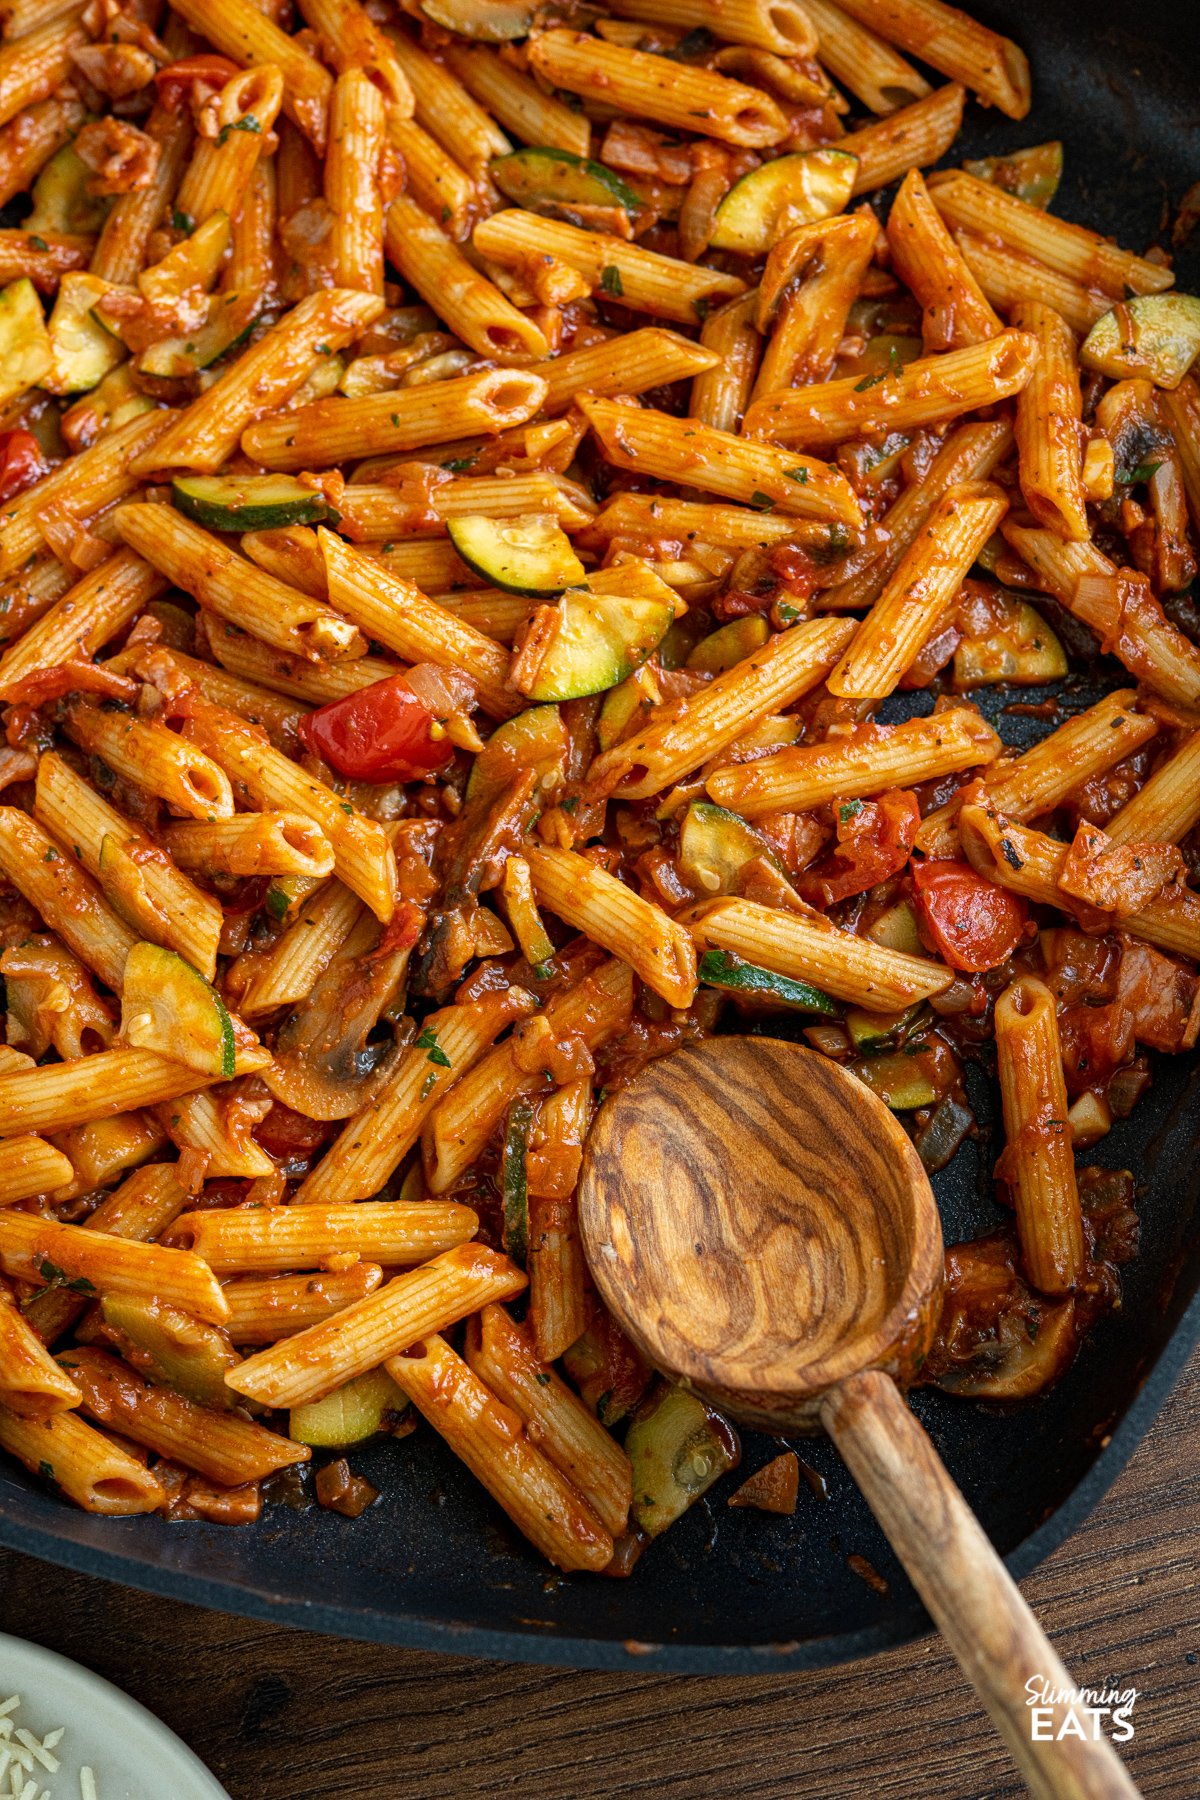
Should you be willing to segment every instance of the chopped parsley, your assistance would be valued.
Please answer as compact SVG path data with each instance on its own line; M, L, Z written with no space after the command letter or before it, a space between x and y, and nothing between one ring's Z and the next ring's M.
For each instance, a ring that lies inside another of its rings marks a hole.
M185 212L176 209L172 211L171 221L173 228L189 236L194 229L194 222L191 216Z
M775 501L768 495L757 489L750 496L748 504L759 511L770 511L774 509Z
M30 235L28 241L31 248L36 251L45 252L49 249L45 240L39 236L35 235Z
M784 472L787 478L795 481L802 485L807 485L809 478L809 472L807 468L799 468L792 470L788 470Z
M863 803L861 799L854 799L840 805L838 811L839 821L844 824L859 814L863 808Z
M448 1068L452 1066L451 1060L438 1044L436 1031L431 1027L425 1027L415 1042L415 1047L428 1051L427 1060L438 1066Z
M604 266L601 272L599 285L602 292L613 297L623 297L624 289L619 268L615 265L610 264Z
M442 462L441 467L447 471L456 474L465 472L473 466L474 457L467 456L458 458L452 458Z
M260 123L254 115L249 114L243 119L224 125L219 132L217 139L218 147L222 146L235 131L253 134L261 134L262 128Z
M62 1268L47 1258L37 1264L38 1275L50 1286L60 1287L77 1294L90 1296L95 1294L96 1290L93 1284L85 1277L69 1278Z
M1162 461L1158 460L1145 462L1140 464L1127 474L1119 478L1121 485L1133 485L1150 481L1154 475L1162 467Z

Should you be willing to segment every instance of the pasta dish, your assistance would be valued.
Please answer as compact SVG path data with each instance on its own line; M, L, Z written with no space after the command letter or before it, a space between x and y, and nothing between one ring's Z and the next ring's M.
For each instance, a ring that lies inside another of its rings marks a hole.
M68 1501L94 1512L242 1523L301 1491L353 1518L378 1496L354 1465L356 1445L432 1429L558 1569L620 1573L740 1459L732 1426L644 1365L590 1287L573 1199L594 1113L650 1060L722 1028L784 1033L842 1064L896 1112L932 1173L977 1129L967 1083L996 1078L1003 1115L996 1228L947 1250L942 1325L920 1378L967 1398L1020 1401L1063 1373L1137 1250L1132 1177L1086 1159L1152 1081L1152 1054L1191 1051L1200 1028L1200 618L1190 597L1200 523L1200 300L1175 292L1170 256L1054 214L1060 144L965 163L954 147L968 103L1023 121L1032 95L1021 49L938 0L21 0L4 0L0 77L0 303L0 977L0 1448ZM780 1514L797 1507L798 1459L784 1451L728 1497Z

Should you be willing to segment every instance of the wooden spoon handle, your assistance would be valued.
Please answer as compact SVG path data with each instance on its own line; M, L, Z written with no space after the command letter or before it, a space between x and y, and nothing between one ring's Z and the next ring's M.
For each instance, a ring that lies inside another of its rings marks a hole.
M821 1404L821 1418L931 1615L1002 1736L1036 1800L1138 1800L1138 1792L1107 1738L1033 1741L1026 1681L1041 1676L1051 1691L1075 1685L922 1428L889 1375L866 1370L829 1391ZM1070 1708L1062 1704L1050 1706L1055 1734ZM1081 1710L1077 1715L1084 1730L1091 1731L1091 1718Z

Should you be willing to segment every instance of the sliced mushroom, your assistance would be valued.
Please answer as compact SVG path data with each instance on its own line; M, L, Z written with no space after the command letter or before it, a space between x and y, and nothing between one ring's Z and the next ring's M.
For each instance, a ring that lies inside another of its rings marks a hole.
M274 1046L274 1063L262 1075L273 1096L296 1111L324 1122L349 1117L366 1104L384 1076L395 1049L395 1040L369 1041L383 1014L401 995L411 950L379 951L380 926L366 908L310 992L280 1028Z

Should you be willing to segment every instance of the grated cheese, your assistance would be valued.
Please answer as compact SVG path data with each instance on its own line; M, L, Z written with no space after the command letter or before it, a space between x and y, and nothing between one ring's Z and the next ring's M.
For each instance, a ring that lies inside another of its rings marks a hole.
M16 1723L15 1716L22 1704L22 1695L14 1694L0 1701L0 1800L70 1800L63 1790L42 1787L34 1772L40 1768L51 1774L60 1772L61 1759L53 1753L65 1737L65 1726L48 1731L40 1740L28 1729ZM94 1770L85 1766L79 1771L79 1800L100 1800Z

